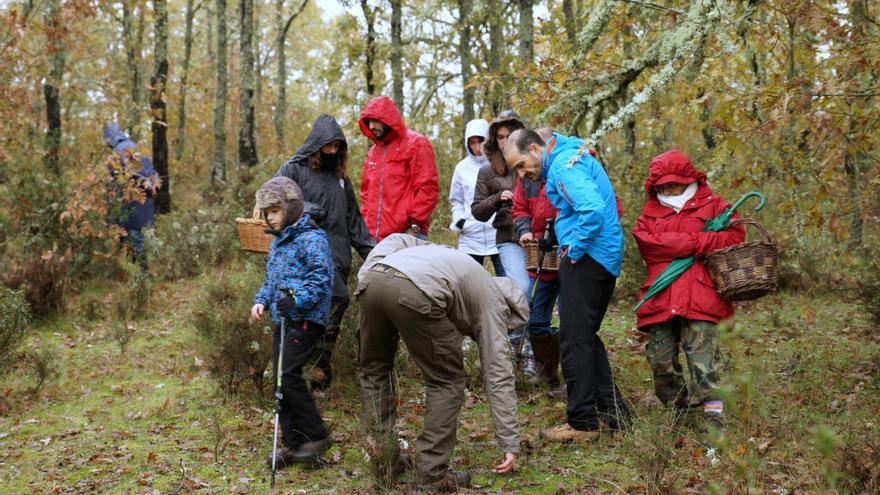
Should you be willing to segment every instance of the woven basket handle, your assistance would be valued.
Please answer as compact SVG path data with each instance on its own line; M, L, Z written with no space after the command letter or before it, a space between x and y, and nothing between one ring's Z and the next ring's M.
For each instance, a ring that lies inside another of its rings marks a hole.
M729 225L730 228L736 225L751 225L758 230L761 234L765 242L769 244L775 244L772 238L769 233L763 225L756 221L748 218L742 218L744 219L733 220Z
M261 216L261 212L259 208L256 206L255 206L252 214L252 218L255 220L262 220Z

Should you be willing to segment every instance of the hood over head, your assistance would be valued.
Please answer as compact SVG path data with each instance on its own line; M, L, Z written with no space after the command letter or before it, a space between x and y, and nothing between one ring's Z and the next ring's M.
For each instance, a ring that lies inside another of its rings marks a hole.
M359 126L363 134L375 142L375 140L366 123L366 119L373 119L378 120L392 129L382 140L388 142L396 137L401 137L406 135L407 129L406 125L400 113L393 100L386 96L378 96L369 100L362 111L359 121Z
M284 210L284 227L294 224L302 215L304 208L304 203L303 194L297 183L288 177L278 176L271 179L264 183L256 193L256 205L260 210L264 210L270 207L281 206Z
M104 126L103 131L103 140L106 145L112 148L114 148L121 143L130 140L129 136L125 131L121 129L118 123L113 122Z
M654 187L661 184L672 182L677 182L685 184L696 182L700 185L706 185L706 174L696 169L689 158L678 150L672 149L654 157L651 161L649 168L649 174L645 182L645 188L649 196L655 196Z
M510 316L508 320L508 332L514 329L523 327L528 323L530 312L524 291L511 279L506 277L492 277L497 287L504 297L510 311Z
M343 130L334 117L327 114L321 114L315 121L307 138L290 161L294 161L300 163L305 163L308 158L317 152L324 146L334 141L340 141L342 146L347 148L347 142Z
M468 155L480 161L485 161L485 154L478 157L474 156L468 145L468 141L470 138L475 136L483 138L484 144L488 135L489 123L483 119L475 119L468 122L466 126L464 138L464 144Z

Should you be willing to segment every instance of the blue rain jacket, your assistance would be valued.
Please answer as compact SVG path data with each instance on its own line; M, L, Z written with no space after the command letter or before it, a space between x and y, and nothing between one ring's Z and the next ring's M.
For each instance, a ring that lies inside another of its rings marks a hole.
M155 217L155 200L150 190L147 190L145 202L133 201L116 208L111 207L110 222L119 225L128 230L137 230L153 225ZM103 131L104 141L113 151L118 156L124 171L127 175L139 180L146 179L157 174L149 158L145 155L141 155L141 168L138 172L126 171L125 152L130 149L138 150L136 145L122 129L115 122L104 127ZM111 176L117 173L111 170Z
M583 140L554 133L547 143L542 156L542 173L546 180L546 194L558 211L555 228L560 247L560 255L567 249L568 258L579 261L586 253L614 276L620 276L624 246L623 232L619 220L614 189L602 165L587 152L569 167L568 162L575 156Z

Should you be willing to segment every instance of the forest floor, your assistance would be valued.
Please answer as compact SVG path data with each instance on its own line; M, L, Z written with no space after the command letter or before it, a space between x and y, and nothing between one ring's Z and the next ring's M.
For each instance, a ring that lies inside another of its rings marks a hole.
M654 399L650 374L628 299L612 303L602 333L625 397L634 405L635 429L628 434L604 435L593 445L551 445L538 438L538 430L564 421L564 403L550 400L524 381L518 385L523 446L519 469L507 476L493 476L490 466L500 458L493 441L492 426L473 353L468 355L471 388L459 421L458 444L451 464L474 474L474 487L460 493L777 493L855 492L878 493L880 477L880 332L867 323L859 306L834 294L781 293L739 307L737 327L725 333L723 343L726 422L723 437L697 420L680 422ZM270 402L222 396L210 376L190 314L204 293L205 280L224 274L214 269L195 279L155 287L148 315L133 322L134 334L123 355L115 337L114 321L88 301L103 298L109 289L94 289L72 301L71 315L40 322L27 345L46 349L55 372L38 391L26 367L15 368L0 381L0 493L268 493L269 473L264 460L271 448L272 410ZM358 421L359 404L349 327L334 385L318 402L332 430L333 444L321 469L293 467L279 473L278 493L383 493L366 457ZM401 433L411 447L420 428L424 394L416 370L402 347L398 361ZM388 492L408 493L413 489L405 480Z

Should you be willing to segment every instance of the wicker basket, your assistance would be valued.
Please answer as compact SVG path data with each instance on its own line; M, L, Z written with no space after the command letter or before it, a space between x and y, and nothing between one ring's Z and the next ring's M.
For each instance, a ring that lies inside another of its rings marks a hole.
M540 253L539 244L537 240L527 240L524 246L526 257L526 266L528 271L535 271L537 270ZM559 262L557 254L558 246L554 246L553 250L545 253L542 265L542 272L549 271L558 271L559 267Z
M255 208L252 218L236 218L236 224L239 236L241 249L245 251L261 253L268 253L273 236L266 232L267 226L266 222L260 218L260 210Z
M778 250L766 229L754 220L738 220L731 223L731 227L738 224L751 225L761 233L763 239L741 243L706 255L704 262L716 288L722 297L731 301L740 301L756 299L776 290L778 285Z

